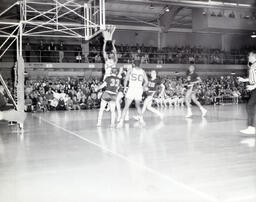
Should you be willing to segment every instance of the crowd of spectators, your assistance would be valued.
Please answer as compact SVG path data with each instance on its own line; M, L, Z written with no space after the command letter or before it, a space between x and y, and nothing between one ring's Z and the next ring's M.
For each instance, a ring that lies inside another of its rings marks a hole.
M160 64L192 64L190 63L199 64L246 64L247 59L247 55L250 51L255 49L255 47L247 47L240 50L233 50L229 52L216 49L207 48L200 46L190 47L192 46L184 46L180 47L176 46L172 47L167 47L160 49L156 48L158 47L140 45L138 44L133 46L121 44L116 46L117 50L118 60L121 63L128 63L130 62L139 55L141 58L143 63ZM90 52L88 56L88 61L92 63L100 63L104 61L101 54L101 45L97 43L90 46Z
M245 89L244 83L239 83L236 77L230 76L223 76L219 77L208 77L202 78L202 82L198 85L197 96L200 102L205 105L218 104L225 102L225 100L228 102L233 102L238 103L238 100L243 101L247 98L248 98L248 93ZM173 78L169 79L167 78L163 78L166 88L166 95L169 97L175 96L175 95L180 97L184 96L185 89L183 87L185 82L184 78L180 77L181 78Z
M68 78L66 79L56 79L28 80L26 81L25 90L25 99L26 111L30 112L39 111L67 110L93 109L99 107L102 91L96 92L94 87L100 84L99 80L95 79L72 79Z
M256 20L256 14L253 10L252 12L236 10L228 9L208 9L210 10L206 10L201 14L206 15L213 17L217 17L221 18L226 17L224 18L241 19L252 20Z
M161 49L151 46L146 46L142 44L133 45L121 44L116 45L117 50L118 60L121 63L128 63L140 54L143 63L162 64L169 64L173 63L178 64L188 64L192 63L199 64L245 64L247 60L247 55L250 50L254 50L256 47L247 47L239 50L223 51L219 49L215 49L198 46L194 47L188 46L182 46L166 47ZM100 37L90 42L86 49L86 44L76 45L67 45L62 42L45 42L41 41L39 45L26 43L24 50L25 62L50 62L57 63L68 62L79 63L83 62L88 63L102 63L104 62L102 54L102 41Z
M94 109L99 108L102 91L96 92L94 88L102 83L97 78L81 79L68 78L62 79L58 78L56 79L47 79L27 80L25 87L25 103L27 112L49 111L58 110L73 110ZM200 100L203 104L217 104L220 102L220 98L226 98L235 97L246 98L247 94L243 85L238 83L235 77L224 77L214 78L211 77L207 78L203 78L202 82L197 93ZM181 97L184 96L184 85L185 81L183 77L179 77L175 78L171 77L160 78L166 87L166 96L171 97L176 95Z

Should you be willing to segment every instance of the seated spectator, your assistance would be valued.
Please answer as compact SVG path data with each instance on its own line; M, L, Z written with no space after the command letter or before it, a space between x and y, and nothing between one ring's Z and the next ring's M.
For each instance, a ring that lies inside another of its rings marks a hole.
M26 96L25 97L25 112L32 112L33 110L32 101L28 95Z
M68 111L73 110L74 110L73 101L71 98L72 97L66 96L68 97L66 103L66 108Z
M56 110L66 110L66 107L64 99L61 97L58 102L58 104L56 108Z
M74 96L72 100L73 102L73 109L76 110L80 110L81 108L80 109L80 104L77 98L77 96Z

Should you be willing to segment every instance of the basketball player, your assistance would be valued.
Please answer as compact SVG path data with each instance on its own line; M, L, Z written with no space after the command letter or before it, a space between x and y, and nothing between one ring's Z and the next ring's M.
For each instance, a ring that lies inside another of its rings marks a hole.
M202 116L203 117L206 115L207 111L205 108L204 109L198 100L197 101L196 94L196 88L197 84L201 82L201 80L200 78L195 71L195 67L194 65L190 65L188 69L187 77L187 81L188 85L187 84L188 89L187 89L185 97L185 101L187 108L187 113L186 118L188 118L192 116L191 103L191 98L193 101L199 108L201 110Z
M109 77L112 68L116 68L117 61L118 61L116 48L115 45L115 41L112 41L112 37L115 30L115 29L114 25L112 28L106 29L103 33L104 40L103 49L103 55L105 62L105 71L104 80L108 75ZM112 50L108 53L106 49L106 46L108 42L110 42L112 46Z
M142 111L142 115L144 114L146 110L148 110L160 117L161 121L163 118L163 114L154 108L153 109L152 104L153 98L156 92L158 86L160 86L162 90L164 88L163 85L159 79L157 78L157 74L155 70L152 70L150 76L150 78L148 82L148 86L146 88L146 98L143 105ZM133 117L137 120L138 120L141 118L138 116Z
M248 117L248 125L247 129L239 131L242 133L249 135L255 135L255 115L256 97L256 54L255 52L251 52L249 55L248 59L249 77L250 78L243 79L245 78L238 77L238 80L241 82L249 82L249 85L247 85L247 90L250 91L250 98L249 100L246 108Z
M148 83L148 79L146 74L144 70L140 67L141 61L139 60L135 60L134 63L134 67L128 72L127 73L124 84L125 89L127 86L128 80L129 82L129 84L127 92L125 98L126 96L125 106L122 113L120 121L117 126L117 128L119 128L123 127L123 125L124 119L129 108L133 100L135 100L135 105L137 109L137 111L140 117L142 117L142 113L140 105L140 103L142 99L143 90L147 87Z
M118 90L120 86L120 77L116 74L118 74L118 70L116 68L112 68L111 71L111 75L107 77L106 78L103 83L103 84L94 90L98 91L106 86L106 89L101 98L100 111L99 109L98 121L97 126L100 127L101 125L103 114L107 104L109 105L111 114L111 123L110 127L115 127L115 120L116 116L115 112L116 104L116 98Z
M117 121L119 122L121 118L121 104L123 97L124 99L125 94L124 81L125 81L126 73L123 69L123 68L124 67L120 68L119 74L120 80L121 78L120 88L119 88L116 100L117 116ZM128 121L129 119L129 110L128 110L125 117L125 121ZM131 67L130 66L128 66L127 70L128 72L130 67L131 69L132 67L132 64L131 66Z

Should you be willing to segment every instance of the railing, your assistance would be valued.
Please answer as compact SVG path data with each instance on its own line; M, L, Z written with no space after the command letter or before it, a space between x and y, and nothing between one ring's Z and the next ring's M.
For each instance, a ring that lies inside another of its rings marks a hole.
M198 53L194 54L190 53L183 53L177 52L171 51L173 52L163 52L159 53L155 52L151 52L140 53L143 63L162 64L190 64L188 63L203 64L246 64L247 59L247 55L234 55L230 53ZM24 62L34 62L67 63L100 63L104 62L101 51L92 51L84 53L80 51L70 51L66 50L62 52L60 51L50 51L33 50L29 51L23 51ZM128 52L118 52L118 61L121 63L128 63L132 61L135 55L138 55L138 53ZM6 55L0 60L4 62L14 61L16 55L15 50L8 50Z

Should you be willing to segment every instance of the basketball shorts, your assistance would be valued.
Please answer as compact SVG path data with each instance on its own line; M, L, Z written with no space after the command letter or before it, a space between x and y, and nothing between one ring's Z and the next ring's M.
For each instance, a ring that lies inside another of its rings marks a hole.
M102 95L102 99L107 102L114 101L116 101L116 96L117 98L116 94L112 94L108 92L104 92Z
M126 94L126 98L132 100L141 101L142 99L143 92L143 88L137 88L131 87L133 88L128 88L128 90Z
M155 95L155 91L147 91L146 93L146 97L153 97Z

